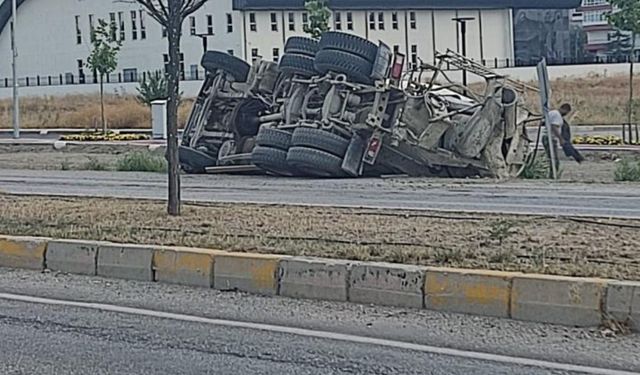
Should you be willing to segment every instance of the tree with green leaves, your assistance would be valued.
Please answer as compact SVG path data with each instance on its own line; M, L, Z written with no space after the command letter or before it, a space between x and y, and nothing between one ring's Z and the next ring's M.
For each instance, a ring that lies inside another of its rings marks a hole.
M116 25L109 23L99 18L97 27L91 31L91 37L92 49L90 55L87 59L87 67L98 75L100 87L101 115L101 123L103 133L107 133L107 125L105 117L104 104L104 80L105 76L112 73L117 69L118 61L118 56L122 43L115 38L115 32Z
M168 174L168 215L176 216L180 215L181 208L178 139L178 109L180 74L180 55L182 32L184 20L203 6L209 0L134 0L140 5L145 8L148 14L160 25L166 29L167 35L169 61L167 65L167 89L168 93L167 112L167 126L168 140L167 144Z
M309 16L309 24L304 26L304 32L308 34L315 39L319 39L323 33L330 30L329 23L331 12L325 0L305 0L305 8Z
M631 135L631 125L633 118L633 85L634 63L635 56L634 55L636 35L640 32L640 1L636 0L609 0L610 4L614 7L614 11L606 16L610 24L620 30L625 31L631 34L630 63L630 77L629 92L628 113L629 135Z

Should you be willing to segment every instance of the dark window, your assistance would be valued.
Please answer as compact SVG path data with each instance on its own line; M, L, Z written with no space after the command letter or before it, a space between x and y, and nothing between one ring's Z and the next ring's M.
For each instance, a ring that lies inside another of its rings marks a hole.
M234 56L234 50L230 49L232 50L228 50L227 53L232 56Z
M336 12L334 16L334 28L337 30L342 30L342 23L341 14L340 12Z
M378 15L378 24L379 30L385 30L384 18L384 14L383 12L379 12Z
M84 65L83 60L79 59L78 61L77 59L78 69L79 83L83 84L86 82L85 79L84 69L83 71Z
M132 40L137 40L138 36L137 16L137 12L135 11L131 11L132 32Z
M123 41L126 39L125 30L125 24L124 13L122 12L118 12L118 18L119 28L120 40Z
M233 18L232 14L228 13L226 14L227 22L227 31L228 33L232 33L233 31Z
M210 35L214 35L214 20L213 15L207 15L207 34Z
M392 15L392 27L394 30L398 30L399 26L398 18L398 14L397 12L393 12Z
M280 57L280 53L279 48L273 48L273 52L272 50L273 56L273 61L277 63L278 62Z
M92 43L94 40L95 35L94 37L95 26L94 21L94 17L93 13L88 15L89 23L90 36Z
M353 16L352 12L348 12L347 15L347 29L349 30L353 30L354 28L353 20Z
M303 26L305 29L309 27L309 20L308 13L305 12L302 14Z
M374 14L373 12L369 14L369 29L372 30L376 30L376 25L375 12Z
M412 45L411 48L411 66L413 69L417 68L418 64L418 49L417 45Z
M417 27L416 17L416 13L414 12L410 12L410 28L412 29L416 29Z
M80 16L75 16L76 35L76 43L78 44L82 44L82 35L80 25Z
M291 12L289 12L288 15L288 25L289 31L295 31L295 14Z
M145 38L146 40L146 27L144 21L144 11L140 10L139 12L140 28L140 38L144 40Z
M250 30L254 32L257 32L257 28L256 15L255 13L250 13L249 16Z
M138 81L137 74L137 69L133 68L131 69L125 69L123 70L123 74L124 82L136 82Z
M259 50L257 48L253 48L251 51L252 60L254 60L258 58L259 56Z
M197 31L196 26L196 19L194 16L190 16L189 18L190 34L192 35L196 35Z
M277 14L275 13L270 13L271 26L271 30L274 31L278 31Z
M116 41L117 35L116 33L117 31L116 14L114 13L110 13L110 22L111 34L111 38Z

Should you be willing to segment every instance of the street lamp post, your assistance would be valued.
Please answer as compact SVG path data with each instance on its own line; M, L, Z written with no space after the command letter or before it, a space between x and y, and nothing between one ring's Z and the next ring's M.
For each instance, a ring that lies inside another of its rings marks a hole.
M465 58L466 56L466 23L475 19L474 17L458 17L451 19L460 25L460 29L462 40L462 54ZM467 74L466 70L463 70L462 75L463 85L466 86L467 84Z
M17 67L17 55L18 57L16 35L17 21L17 0L12 0L12 10L11 33L12 61L13 92L13 137L17 139L20 137L20 121L19 98L18 88Z
M202 34L192 34L195 36L201 38L202 42L203 49L203 53L206 53L208 49L208 37L212 36L212 34L206 33Z

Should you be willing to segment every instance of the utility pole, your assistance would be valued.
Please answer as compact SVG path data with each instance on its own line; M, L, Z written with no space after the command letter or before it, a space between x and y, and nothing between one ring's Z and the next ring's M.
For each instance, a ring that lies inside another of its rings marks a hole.
M17 0L12 0L12 10L11 33L12 61L13 92L13 137L17 139L20 137L20 120L19 97L18 88L17 65L17 58L18 54L17 49L16 33L17 23Z
M466 49L467 45L466 36L466 25L467 21L471 21L475 19L474 17L457 17L452 19L455 22L460 25L460 29L462 41L462 55L466 58ZM462 75L463 85L466 86L467 84L467 72L463 68Z

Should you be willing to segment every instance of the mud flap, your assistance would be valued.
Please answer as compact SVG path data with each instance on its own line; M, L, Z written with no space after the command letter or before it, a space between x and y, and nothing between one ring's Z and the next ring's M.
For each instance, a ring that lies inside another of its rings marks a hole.
M355 177L361 176L363 169L363 160L368 144L368 140L358 135L354 135L351 139L350 143L348 147L343 161L342 168L348 175Z

